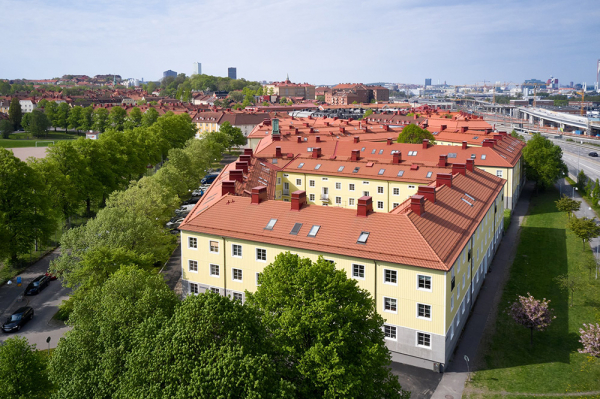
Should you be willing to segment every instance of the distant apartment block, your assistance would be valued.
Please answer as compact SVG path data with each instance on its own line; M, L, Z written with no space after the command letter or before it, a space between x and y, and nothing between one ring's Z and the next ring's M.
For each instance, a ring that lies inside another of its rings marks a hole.
M432 84L432 79L428 78L426 79L425 80L425 86L431 86Z
M231 79L237 79L237 72L235 67L229 67L228 70L228 77Z
M196 74L200 75L202 74L201 69L201 63L197 62L194 62L193 65L193 70L192 74Z
M356 103L368 103L372 100L377 102L384 101L389 101L389 89L381 86L372 86L361 84L345 83L347 84L339 84L333 87L331 92L325 92L325 103L337 105L346 105Z
M163 72L163 78L170 77L177 77L177 72L170 70L168 70Z
M289 79L289 75L284 82L275 82L268 84L264 86L267 91L268 95L275 95L288 98L307 99L315 99L315 86L307 83L297 84L299 83L292 83Z

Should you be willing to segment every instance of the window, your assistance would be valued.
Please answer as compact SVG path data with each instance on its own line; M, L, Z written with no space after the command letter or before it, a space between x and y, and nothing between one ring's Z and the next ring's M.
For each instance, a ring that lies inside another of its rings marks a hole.
M256 285L258 286L262 285L260 283L260 281L262 277L262 273L258 272L256 274Z
M415 189L415 185L410 185L409 184L408 189Z
M503 176L503 171L501 170L497 170L496 173L497 177L498 177L502 178Z
M430 171L428 172L427 173L426 178L430 178L432 176L432 172Z
M377 209L384 209L384 202L382 201L378 201L377 204Z
M397 312L397 300L393 298L384 297L384 310L390 312Z
M486 154L482 154L481 157L482 160L485 160L486 158Z
M259 261L266 261L266 249L262 249L258 248L256 250L256 260Z
M219 265L214 264L210 264L210 275L215 277L219 277L220 275L220 269Z
M361 167L355 167L353 171L353 173L358 173L358 172L360 168Z
M233 295L233 300L237 300L241 302L243 301L243 295L242 293L238 293L234 292Z
M340 197L335 197L335 202L337 205L341 205L342 201L342 198Z
M466 284L466 276L467 275L463 274L463 281L462 286L463 284L463 289L465 288Z
M422 275L418 275L418 289L427 290L431 290L431 277L429 276Z
M465 310L465 303L464 299L462 303L461 306L462 304L461 314L464 314Z
M211 292L216 294L220 294L220 289L215 287L211 287L210 290Z
M384 283L395 284L397 284L397 271L394 270L384 269Z
M197 283L190 283L189 290L190 294L198 294L199 292L199 287Z
M351 206L355 205L355 199L353 198L349 198L348 200L348 204Z
M397 177L402 177L404 173L404 170L400 170L397 175Z
M304 165L304 163L300 163L298 166L298 168L302 168Z
M281 177L278 177L277 180L277 185L281 185Z
M320 169L321 165L322 164L317 164L314 169L316 170Z
M380 169L378 173L378 175L383 175L385 171L385 169Z
M323 177L322 180L323 181L328 181L328 178L327 177Z
M336 182L335 185L336 190L340 190L341 188L341 184L340 182Z
M399 206L399 203L393 203L392 206L392 208L395 208Z
M369 191L363 191L363 196L370 196L370 195Z
M344 166L340 166L338 169L338 172L342 172L344 170Z
M364 185L368 185L371 183L368 181L363 181L362 184Z
M188 267L189 271L197 272L198 270L198 265L197 261L193 260L189 260L188 263Z
M451 323L450 328L450 338L451 340L454 336L454 325L455 324Z
M309 200L311 201L315 201L315 194L309 194Z
M396 187L397 188L393 188L393 195L400 195L400 189Z
M451 311L453 310L454 306L454 297L452 294L451 299Z
M417 304L418 310L417 317L430 319L431 317L431 307L430 305L420 304L421 303Z
M296 185L299 186L303 183L302 182L301 179L296 179Z
M188 248L195 249L197 249L197 238L193 237L189 237L188 240Z
M277 221L277 219L270 219L270 220L266 227L265 226L265 230L272 230Z
M382 148L379 152L379 154L383 154L384 150Z
M315 187L315 180L309 180L309 187Z
M378 194L383 194L384 192L384 187L382 186L378 186L377 190Z
M242 257L242 246L237 244L232 244L232 256L235 257Z
M364 265L353 264L352 267L352 274L354 278L358 278L363 279L365 278L365 269Z
M364 244L366 243L370 233L368 232L361 232L357 241L357 243Z
M431 338L430 334L423 333L419 332L417 332L417 346L422 347L430 348L431 346Z
M237 269L235 267L232 271L233 280L236 281L243 281L242 278L243 274L241 269Z
M375 154L376 153L376 149L373 149L371 153L371 154Z
M320 228L320 226L318 225L313 225L309 232L307 236L310 237L315 237L317 234Z
M384 325L384 331L386 340L387 339L396 340L397 335L397 331L395 326Z
M356 184L352 183L350 184L349 185L349 191L354 191L355 189L355 185Z
M303 224L301 223L295 223L291 231L290 230L290 235L297 235L301 228Z
M214 253L218 253L219 251L219 245L218 241L209 241L210 252Z

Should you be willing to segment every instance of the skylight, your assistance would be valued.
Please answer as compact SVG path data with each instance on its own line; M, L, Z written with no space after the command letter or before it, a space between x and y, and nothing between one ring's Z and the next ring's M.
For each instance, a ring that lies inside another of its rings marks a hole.
M404 173L404 170L400 170L397 175L398 177L402 177Z
M353 171L353 173L357 173L359 171L360 167L355 167Z
M475 140L479 138L478 136L474 136L473 139Z
M308 147L307 150L307 152L312 152L313 150L313 148L312 147Z
M295 223L290 233L292 235L297 235L301 228L303 224L301 223Z
M357 243L364 244L366 244L368 238L370 233L368 232L361 232L361 233L357 241Z
M304 165L304 163L300 163L298 166L298 168L302 168Z
M473 206L474 205L465 199L463 198L460 199L469 205L469 206Z
M376 153L376 149L373 149L371 153L374 154Z
M322 164L317 164L314 169L316 170L320 169L321 165Z
M379 154L383 154L384 150L382 148L379 152Z
M345 166L341 166L338 168L338 172L342 172L344 170Z
M466 196L472 200L475 201L475 198L466 193L465 192L465 196Z
M448 158L455 158L457 157L457 153L448 153Z
M426 178L430 178L432 176L432 172L430 171L428 172L427 173Z
M486 154L482 154L481 157L482 160L485 160L486 158Z
M273 158L272 161L273 164L277 164L277 158Z
M265 230L272 230L277 221L277 219L270 219L270 220L266 227L265 226Z
M362 147L361 150L361 152L364 152L365 151L365 147Z
M385 171L385 169L380 169L378 173L378 175L383 175Z
M320 226L318 225L313 225L308 234L307 237L315 237L317 234L320 228Z
M476 159L476 154L471 154L471 159Z

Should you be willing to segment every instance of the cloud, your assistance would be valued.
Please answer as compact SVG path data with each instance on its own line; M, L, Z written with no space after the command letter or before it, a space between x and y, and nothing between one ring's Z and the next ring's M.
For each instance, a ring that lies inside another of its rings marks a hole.
M571 80L592 82L595 77L595 62L599 56L595 42L600 33L600 11L593 0L570 3L555 0L511 1L444 1L380 0L362 2L351 0L243 1L239 0L163 1L82 1L0 0L7 40L0 42L0 78L46 78L71 73L89 74L117 73L125 77L158 79L166 68L189 74L195 61L201 62L204 73L225 76L229 66L238 67L238 77L254 80L277 80L289 73L292 80L319 84L343 82L422 82L425 77L457 84L488 80L520 82L527 78L547 79L552 73L563 82Z

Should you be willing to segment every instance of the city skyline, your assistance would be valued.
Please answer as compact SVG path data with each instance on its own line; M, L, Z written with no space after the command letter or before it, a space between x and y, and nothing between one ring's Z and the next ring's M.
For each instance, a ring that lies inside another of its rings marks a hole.
M189 75L190 65L196 60L203 63L203 73L225 77L229 65L236 65L245 71L242 77L248 80L284 80L288 72L292 81L318 84L333 84L339 82L396 82L422 84L425 78L456 85L495 81L520 83L531 78L545 80L552 76L558 78L561 84L587 82L590 88L596 80L596 64L600 54L590 41L600 33L597 21L600 10L592 0L567 5L559 1L503 2L478 2L467 0L449 3L438 1L379 1L368 4L336 1L325 4L308 1L285 3L262 1L251 4L239 1L222 3L210 0L202 4L185 1L180 2L134 1L124 4L111 0L82 4L67 0L47 4L34 0L18 2L0 0L0 5L7 16L5 31L16 32L26 27L26 34L17 34L0 44L1 53L11 55L0 62L0 78L17 79L39 79L72 74L96 75L114 71L122 76L158 80L164 70L171 69ZM213 32L220 26L230 26L218 40L191 40L195 34L180 27L192 26L198 15L202 15L202 28ZM271 29L257 29L267 21L274 21ZM47 24L51 21L69 20L68 24ZM339 18L339 23L331 24L331 18ZM268 37L269 51L263 50ZM291 19L303 22L291 25ZM225 42L229 51L222 52Z

